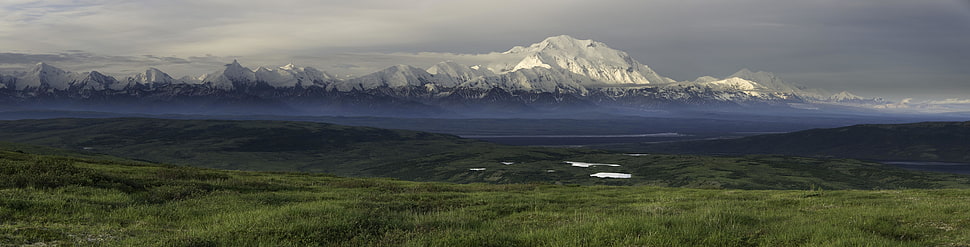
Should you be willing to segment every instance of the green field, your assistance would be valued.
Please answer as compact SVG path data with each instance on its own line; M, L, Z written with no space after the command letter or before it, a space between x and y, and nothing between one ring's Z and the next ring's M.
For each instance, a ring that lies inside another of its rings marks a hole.
M137 118L118 118L114 119L63 119L0 121L0 140L48 146L74 152L65 152L21 145L22 149L51 154L94 156L102 154L160 163L233 170L293 172L322 172L348 177L386 177L412 181L512 184L519 183L541 183L575 185L641 185L696 188L754 189L887 189L970 188L970 176L909 171L882 164L845 159L766 156L714 157L710 156L653 154L642 156L588 149L507 146L434 133L347 126L320 123L275 121L179 120ZM602 179L589 176L599 172L632 173L631 179ZM573 167L563 161L618 164L620 167ZM511 166L500 162L515 162Z
M0 159L0 245L201 246L795 246L970 246L970 190L946 189L920 190L728 190L669 188L649 186L571 186L540 183L522 184L458 184L414 182L374 178L342 178L324 174L230 171L164 165L91 156L86 158L30 154L40 148L3 146Z
M0 139L22 143L0 143L0 246L94 245L101 246L800 246L970 246L970 176L909 171L871 162L845 159L760 155L729 157L654 154L633 156L622 153L585 149L505 146L439 134L301 122L198 120L125 119L71 119L0 121ZM607 179L588 176L598 172L631 173L630 179ZM621 166L573 167L563 161L617 164Z

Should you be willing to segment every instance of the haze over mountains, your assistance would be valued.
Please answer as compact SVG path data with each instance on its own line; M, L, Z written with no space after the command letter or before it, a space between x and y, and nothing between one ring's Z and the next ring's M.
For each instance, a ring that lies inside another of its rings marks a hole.
M523 113L606 108L616 110L636 111L690 107L704 108L766 106L782 109L817 109L829 106L849 106L861 109L894 108L899 105L876 98L866 99L847 92L835 93L788 83L768 72L743 69L725 78L707 76L681 82L665 77L625 53L593 40L582 40L563 35L551 37L529 46L517 46L505 52L474 55L481 64L463 64L446 60L426 69L402 64L354 78L342 78L311 67L301 67L291 64L276 68L259 67L251 69L234 60L220 70L197 77L176 77L150 67L143 73L122 78L111 77L97 71L69 72L41 62L28 71L0 76L0 102L26 108L171 113L241 113L397 115L454 115L482 113Z

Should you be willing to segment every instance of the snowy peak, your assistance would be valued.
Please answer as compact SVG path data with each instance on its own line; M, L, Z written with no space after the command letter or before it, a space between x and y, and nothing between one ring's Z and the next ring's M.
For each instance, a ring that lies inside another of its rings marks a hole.
M33 66L29 73L65 73L66 71L60 69L48 64L43 62L39 62Z
M563 73L546 66L530 66L507 73L497 74L488 69L483 69L480 65L468 66L452 62L442 62L431 67L426 71L435 76L435 83L445 82L446 84L436 84L431 87L425 84L430 89L445 87L451 87L448 80L454 81L454 87L466 88L487 89L499 88L510 91L526 91L559 92L567 91L572 92L585 92L585 88L580 84L589 82L588 78L571 73Z
M772 95L784 98L789 98L792 96L796 96L801 99L821 101L828 101L831 94L825 90L808 88L799 85L786 82L772 73L763 71L755 71L744 68L723 79L707 76L700 77L691 82L685 83L711 87L715 89L733 91L742 91L749 95L756 96Z
M175 81L171 76L160 70L155 68L148 68L144 74L145 82L150 83L171 83Z
M815 98L822 97L821 95L815 95L817 93L807 92L802 88L796 85L788 83L773 74L773 73L761 71L753 72L746 68L745 68L729 76L728 78L735 77L755 82L763 86L767 90L785 93L795 93L801 95L811 96Z
M588 90L584 85L590 85L596 83L585 76L573 73L564 73L560 70L553 69L549 69L542 67L535 67L531 69L521 69L492 78L484 85L478 85L474 87L499 87L507 90L518 91L560 92L565 92L585 94Z
M238 82L251 81L255 81L255 75L254 71L239 64L237 60L233 60L232 64L227 64L225 69L221 74L231 81Z
M273 70L263 67L259 67L254 71L255 80L265 82L271 86L276 87L294 87L299 83L299 79L295 76L292 70L285 70L281 69Z
M108 76L96 71L92 71L85 74L87 75L82 79L73 83L71 87L88 90L104 90L118 83L118 82L115 78Z
M877 108L884 108L892 106L891 102L889 102L881 98L865 98L851 93L847 91L843 91L833 95L828 98L828 102L837 103L852 105L873 105ZM905 105L908 100L905 100L896 105Z
M561 47L559 48L584 46L591 47L595 46L594 42L602 45L603 43L590 40L581 40L568 35L560 35L556 36L552 36L545 39L540 43L548 46Z
M521 69L530 69L538 67L549 69L553 67L543 62L541 58L538 53L528 56L513 67L512 72L517 71Z
M81 73L75 73L63 70L45 63L38 63L33 67L22 77L17 82L16 87L18 90L33 89L43 89L66 90L70 89L91 90L104 90L114 85L119 84L115 78L108 76L96 71Z
M335 87L339 90L343 91L372 89L382 87L397 88L411 86L422 86L431 85L432 88L437 87L454 87L458 85L452 78L446 75L438 76L433 75L425 70L408 65L395 65L380 71L339 83Z
M567 35L561 35L547 38L541 42L525 47L517 46L501 54L508 56L516 57L513 63L504 63L492 64L488 68L500 73L507 73L525 69L541 67L585 76L601 84L633 84L670 83L675 81L668 78L660 76L653 70L630 57L626 52L613 49L601 42L577 39Z
M329 79L331 77L321 72L317 74L315 69L310 68L311 73L307 73L308 69L297 67L291 64L276 69L272 69L261 67L255 71L255 80L266 84L275 88L289 88L301 86L308 86L315 85Z
M830 100L839 102L848 101L853 101L864 100L866 99L862 97L851 93L847 91L842 91L842 92L835 94L830 97Z
M174 83L179 83L180 81L173 78L166 73L156 68L148 68L145 72L127 77L125 81L120 82L110 85L110 88L116 90L120 90L139 85L144 85L149 88L153 88L157 86L173 84Z
M769 85L780 84L784 84L784 82L773 74L769 72L760 71L754 72L746 68L744 68L728 77L736 77Z
M318 86L325 86L328 82L335 81L334 76L311 67L298 67L292 64L289 64L275 69L263 67L258 67L255 71L243 66L235 59L232 63L226 64L226 68L222 71L204 75L198 79L203 83L222 89L230 89L238 87L245 87L257 85L269 86L275 88L284 88Z
M311 79L323 81L329 81L338 80L336 76L332 74L317 69L312 67L304 67L300 68L301 73L305 73L305 75Z
M495 76L496 75L489 70L483 69L479 66L467 66L449 61L436 64L425 71L436 76L445 76L453 78L456 82L461 83L476 80L481 80L487 77Z
M322 82L327 81L336 80L335 76L312 67L298 67L291 63L284 66L278 68L278 71L284 71L294 77L299 81L304 84L311 82Z
M538 43L535 43L527 47L517 46L503 53L506 54L523 53L540 52L546 50L565 50L580 51L586 48L595 48L600 47L610 49L604 43L591 40L583 40L577 39L568 35L561 35L549 37Z
M200 78L203 84L209 85L211 87L225 90L229 90L235 88L237 84L247 85L255 83L256 79L256 74L254 71L242 66L236 59L231 64L226 64L224 70L204 75Z
M38 88L47 87L59 90L67 89L80 75L68 72L42 62L37 64L17 83L16 87L19 91L28 88Z
M726 79L706 82L706 84L722 89L737 91L747 91L762 90L766 88L758 83L753 81L744 79L737 77L732 77Z
M154 68L149 68L143 73L139 74L134 77L134 81L140 84L170 84L175 82L174 78L158 69Z

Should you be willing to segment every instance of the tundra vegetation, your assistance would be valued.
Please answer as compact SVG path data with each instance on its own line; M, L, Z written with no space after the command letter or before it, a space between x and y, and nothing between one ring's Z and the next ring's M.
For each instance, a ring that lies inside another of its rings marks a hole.
M700 189L651 186L561 185L546 183L518 183L508 184L416 182L382 178L349 178L317 173L233 171L160 164L25 145L2 144L0 158L0 245L198 246L624 246L969 246L970 238L970 189L834 190L821 187L783 190ZM953 183L941 187L961 187L966 183Z

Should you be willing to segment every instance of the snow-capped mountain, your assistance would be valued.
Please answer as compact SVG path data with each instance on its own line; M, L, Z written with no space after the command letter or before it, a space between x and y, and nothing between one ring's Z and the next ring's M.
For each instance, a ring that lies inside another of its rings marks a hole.
M96 71L90 71L92 72L83 73L81 79L73 82L70 86L75 89L86 90L102 91L107 89L114 85L119 84L118 80L114 78L100 73Z
M700 82L700 84L723 89L728 90L755 92L762 90L766 90L767 88L761 84L753 81L737 77L730 77L730 78L719 80L710 80L706 77L704 82Z
M154 68L149 68L143 73L130 77L130 82L138 84L171 84L176 82L176 80L166 73L158 69Z
M493 60L485 65L469 66L450 61L437 64L426 70L431 74L436 75L443 74L455 79L459 87L483 89L492 88L501 88L505 90L518 91L556 92L561 91L585 94L590 88L614 85L626 85L663 84L675 82L671 79L661 76L647 66L640 63L632 58L625 52L613 49L601 42L578 39L565 35L546 38L541 42L526 46L518 46L502 53L484 55Z
M229 64L226 64L223 70L203 75L198 79L199 83L203 84L209 87L224 90L230 90L240 87L247 88L245 87L264 86L274 88L287 88L317 86L325 86L326 82L335 80L334 76L311 67L297 67L292 64L273 69L262 67L253 70L243 66L236 60ZM191 79L187 79L186 82L191 82Z
M863 100L864 98L846 91L841 92L831 96L830 99L834 101L844 101L859 100Z
M828 102L836 103L840 104L859 105L866 105L883 106L892 103L880 98L865 98L851 93L847 91L843 91L829 97Z
M61 91L70 90L101 91L111 89L120 84L116 78L105 75L97 71L78 73L66 71L42 62L34 66L22 76L9 79L13 81L11 88L22 91Z
M260 67L255 72L256 81L263 81L272 87L281 88L304 87L318 85L322 85L326 82L335 80L335 76L311 67L298 67L292 64L287 65L274 69Z
M468 66L452 62L445 62L434 65L426 71L432 74L452 78L456 82L456 86L462 88L472 88L479 89L500 88L504 90L515 91L550 92L566 91L570 92L583 93L587 91L586 86L597 85L596 81L588 77L558 69L544 66L539 66L496 73L480 66Z
M79 73L65 71L41 62L24 73L0 76L0 100L30 104L57 101L74 107L96 101L99 107L111 108L111 102L122 101L130 108L144 104L156 109L177 105L182 108L215 108L246 112L253 108L265 107L275 113L281 110L311 112L334 112L327 109L342 109L344 113L358 111L393 111L403 108L424 112L445 112L449 109L500 109L506 111L584 107L654 108L670 106L715 106L774 105L783 107L791 103L834 102L864 102L863 98L845 92L835 95L785 82L771 73L744 69L723 79L707 76L688 82L677 82L661 75L622 52L597 41L577 39L565 35L552 37L528 46L517 46L505 52L482 55L490 60L482 64L470 66L450 61L441 62L428 68L421 68L401 64L355 78L340 79L328 73L309 67L298 67L292 64L274 68L262 67L251 69L235 60L214 72L195 77L187 76L177 79L158 69L148 68L145 72L118 79L95 71Z
M512 63L499 62L487 65L489 69L497 73L506 73L526 69L539 68L563 70L584 76L595 81L607 84L647 84L670 83L675 81L659 75L647 66L640 63L632 58L625 52L613 49L601 42L590 40L581 40L565 35L546 38L541 42L525 47L517 46L501 54L520 59Z
M810 88L800 85L786 82L780 78L769 72L760 71L754 72L745 68L737 72L722 79L710 76L706 76L700 77L690 82L681 82L681 84L691 84L701 86L714 88L720 90L745 92L746 94L757 97L780 97L784 98L797 97L808 101L823 102L828 101L841 102L848 95L859 98L856 100L869 101L877 99L865 99L846 92L834 95L826 90L815 88Z
M438 75L434 75L422 69L407 65L396 65L377 72L341 82L336 83L333 87L340 91L349 91L354 89L361 90L372 89L384 87L394 88L407 87L443 87L452 88L457 86L455 79L445 74Z
M805 97L815 99L825 99L831 93L821 89L808 88L803 86L786 82L769 72L759 71L753 72L745 68L727 77L730 78L735 77L755 82L764 87L766 90L774 92L793 93Z
M37 64L27 72L27 74L19 79L16 84L16 89L19 90L31 89L48 88L59 90L64 90L70 87L72 83L73 83L83 76L82 75L65 71L42 62Z
M485 78L497 76L490 70L481 68L481 66L467 66L450 61L446 61L434 65L426 70L427 72L433 75L444 75L453 78L457 83L462 84L472 81L483 81Z

